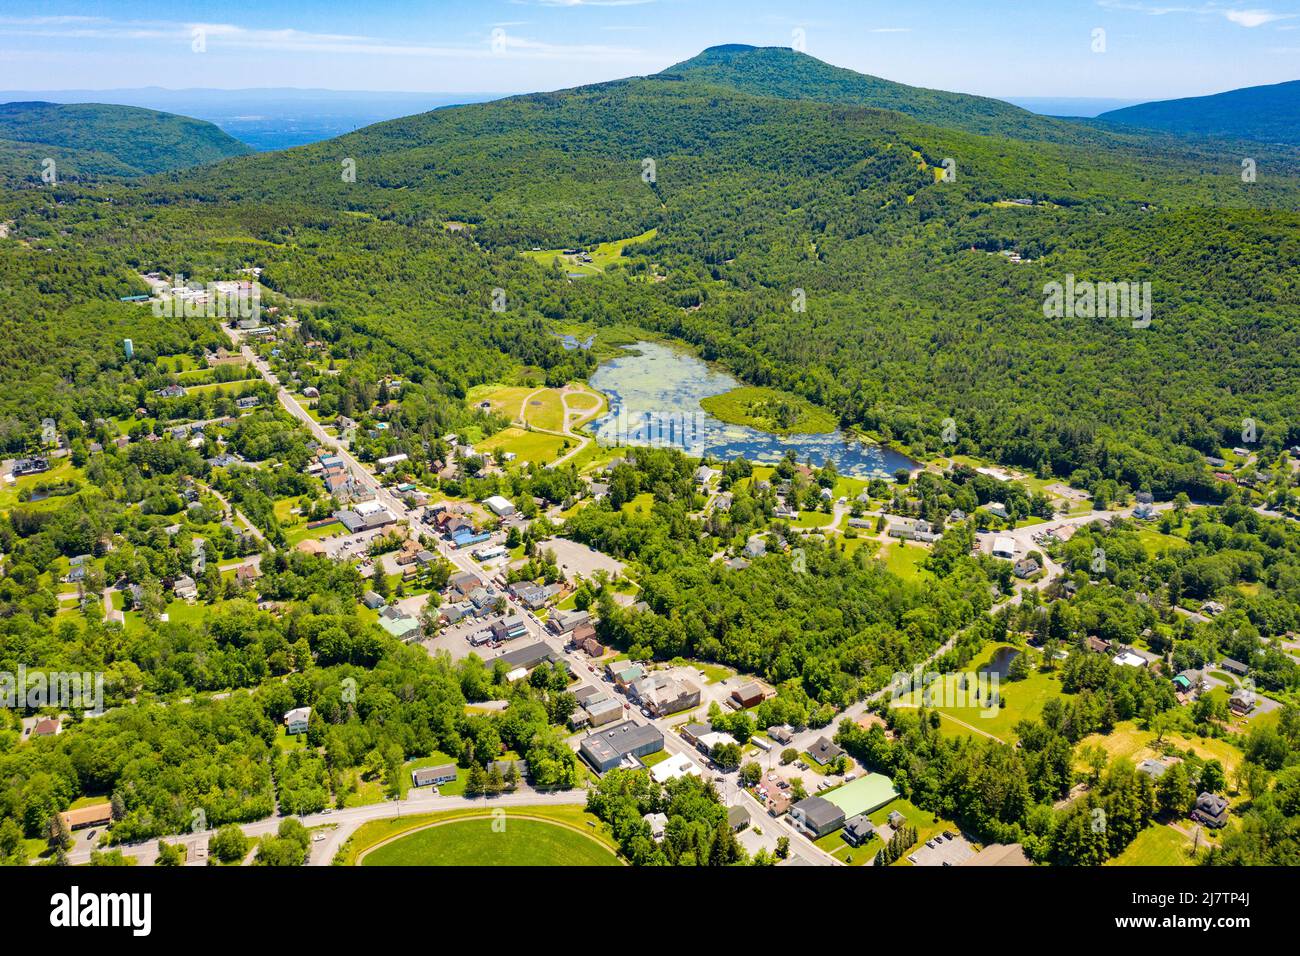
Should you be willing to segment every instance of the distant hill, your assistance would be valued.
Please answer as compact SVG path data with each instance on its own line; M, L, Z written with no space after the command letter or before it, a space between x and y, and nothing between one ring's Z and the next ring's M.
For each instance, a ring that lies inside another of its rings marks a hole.
M1254 140L1262 142L1300 145L1300 79L1272 85L1249 87L1206 96L1151 102L1102 113L1097 119L1103 123L1159 130L1175 133Z
M809 55L784 47L761 47L733 44L712 47L655 75L654 80L687 79L725 86L754 95L863 106L896 111L938 126L978 133L1067 142L1078 135L1079 127L1064 121L1042 116L998 99L912 86L828 64Z
M175 170L209 163L250 152L250 148L206 121L134 107L103 104L58 104L39 102L14 102L0 105L0 163L8 172L39 177L41 157L53 157L67 176L137 176ZM39 160L35 168L28 171L33 155Z

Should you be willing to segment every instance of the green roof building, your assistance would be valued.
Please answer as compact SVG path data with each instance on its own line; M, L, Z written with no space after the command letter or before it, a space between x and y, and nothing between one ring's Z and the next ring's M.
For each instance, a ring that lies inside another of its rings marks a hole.
M898 794L889 778L879 773L870 773L843 786L822 794L824 798L843 810L846 819L862 814L868 814L886 805L897 798Z

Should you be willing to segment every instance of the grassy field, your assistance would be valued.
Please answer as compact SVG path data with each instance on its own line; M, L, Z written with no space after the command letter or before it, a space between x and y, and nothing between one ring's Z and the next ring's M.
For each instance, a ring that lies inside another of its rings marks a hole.
M564 437L538 432L531 432L524 429L511 426L475 446L477 451L491 453L499 449L516 455L518 464L537 462L543 464L552 461L559 456L566 442Z
M1076 747L1077 754L1086 746L1101 746L1112 760L1119 757L1127 758L1135 764L1159 755L1159 750L1153 744L1156 734L1141 729L1132 721L1125 721L1116 725L1109 735L1092 735L1081 740ZM1166 734L1165 741L1182 750L1190 749L1203 759L1218 759L1230 776L1243 759L1241 751L1225 741L1213 738L1190 738L1175 732ZM1085 769L1081 761L1078 769Z
M565 416L564 404L566 395L570 410L583 413L575 417L574 425L588 421L605 409L607 403L601 394L581 383L572 383L564 389L493 385L475 387L468 395L469 404L476 406L486 401L495 413L507 416L513 421L521 421L536 428L552 431L563 431Z
M1144 528L1137 532L1143 546L1149 557L1153 558L1164 552L1182 550L1190 547L1190 543L1183 538L1150 529Z
M790 522L791 528L805 528L810 529L827 527L833 522L833 515L817 511L802 511L797 519Z
M1037 718L1048 700L1062 693L1059 680L1053 673L1032 671L1026 679L1019 681L1000 680L998 691L1005 704L991 717L984 716L986 711L980 706L952 707L939 707L942 729L962 735L988 734L1010 743L1017 739L1013 726L1021 720ZM1001 645L991 645L963 670L976 673L988 663ZM920 691L900 698L899 706L915 706L919 703Z
M921 545L910 545L900 540L896 542L892 541L882 545L883 551L882 557L888 570L904 580L915 582L930 578L930 573L919 566L928 558L929 550Z
M12 485L7 482L0 484L0 510L7 510L19 504L21 491L26 488L34 488L39 485L56 485L62 482L79 481L84 478L84 471L73 466L67 457L55 462L47 472L17 478ZM23 505L38 508L45 504L56 505L63 499L55 497L41 502Z
M548 266L557 261L566 272L589 276L599 275L611 264L622 256L624 250L627 246L654 238L658 230L652 229L640 235L610 242L601 243L589 250L592 259L592 263L581 263L576 255L565 256L562 249L528 251L521 253L524 257Z
M724 393L707 397L700 401L701 408L725 422L748 426L776 434L811 433L828 433L834 431L838 423L834 415L829 411L813 404L803 397L767 387L739 386Z
M1174 827L1163 825L1153 825L1142 831L1125 850L1121 855L1107 862L1107 866L1191 866L1193 861L1190 856L1191 841Z
M499 808L492 817L478 807L367 822L359 827L336 856L335 864L356 865L362 856L365 865L617 865L616 847L605 825L579 805L511 809ZM505 832L492 832L494 818L504 823ZM412 835L380 848L383 841L408 833ZM431 834L418 842L407 842L423 834ZM447 824L454 828L440 835L433 831L447 829ZM476 854L467 859L459 855L467 851ZM520 825L536 822L535 829Z
M625 503L622 507L622 513L630 515L648 515L651 513L654 501L654 497L652 493L647 492L638 495L633 499Z

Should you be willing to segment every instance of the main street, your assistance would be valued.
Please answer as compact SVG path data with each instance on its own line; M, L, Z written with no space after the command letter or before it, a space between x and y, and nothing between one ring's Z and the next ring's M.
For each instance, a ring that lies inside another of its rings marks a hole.
M475 562L469 554L450 545L420 518L420 509L410 509L351 454L345 443L331 436L278 381L268 364L230 330L227 330L246 358L268 383L276 388L280 405L305 424L319 443L339 455L355 477L418 536L437 542L438 551L458 569L489 580L494 575ZM843 865L812 843L785 819L769 817L759 801L725 774L718 774L695 748L683 742L671 725L682 720L646 719L638 711L629 715L639 723L653 723L664 736L666 750L671 754L684 754L705 777L723 776L722 792L727 805L745 805L757 825L777 829L791 838L791 852L816 865ZM1070 516L998 533L1014 540L1018 554L1041 549L1032 538L1048 528L1069 531L1098 520L1132 516L1132 507ZM550 634L537 614L510 598L510 608L525 620L531 639L545 641L552 650L565 659L573 673L582 677L589 674L589 662L578 650L565 648L563 639ZM859 719L891 691L887 686L838 713L836 721ZM338 812L333 821L376 819L393 814L393 804L384 804ZM829 731L825 728L801 730L787 746L803 752ZM991 609L1019 602L1027 588L1044 586L1058 568L1051 564L1040 582L1021 584L1008 601ZM961 632L956 633L918 665L922 670L953 647ZM344 838L341 827L325 842L330 851L319 853L327 864ZM847 509L836 502L833 526L837 531ZM466 804L463 798L434 798L451 801L448 808ZM265 832L274 831L275 820L249 826L266 828ZM993 536L989 534L981 544L986 551ZM568 411L566 403L565 434L572 435L568 428ZM312 862L319 862L314 844Z

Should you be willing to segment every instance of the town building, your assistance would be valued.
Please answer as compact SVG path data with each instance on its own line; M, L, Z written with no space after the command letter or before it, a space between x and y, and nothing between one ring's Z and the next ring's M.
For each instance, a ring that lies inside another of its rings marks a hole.
M628 720L584 738L579 747L579 754L597 771L603 773L622 765L641 766L639 758L662 750L664 745L663 734L653 725L640 725Z
M843 810L826 799L818 796L810 796L789 807L789 817L793 823L815 839L829 834L843 825L845 818Z

